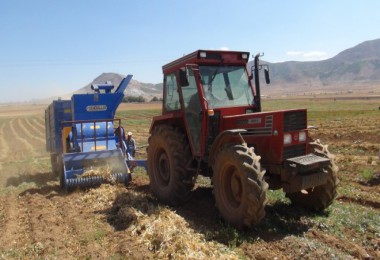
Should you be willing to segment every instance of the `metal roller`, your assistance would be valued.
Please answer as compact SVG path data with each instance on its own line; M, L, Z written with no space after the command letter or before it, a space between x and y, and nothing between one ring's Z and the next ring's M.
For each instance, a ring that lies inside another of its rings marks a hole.
M82 188L98 186L102 184L103 183L107 183L107 181L101 176L86 176L88 177L70 178L71 179L66 178L64 184L65 190L69 190L73 188L78 187ZM114 173L113 175L112 173L112 180L113 180L117 183L123 183L127 186L131 180L131 174L118 173Z

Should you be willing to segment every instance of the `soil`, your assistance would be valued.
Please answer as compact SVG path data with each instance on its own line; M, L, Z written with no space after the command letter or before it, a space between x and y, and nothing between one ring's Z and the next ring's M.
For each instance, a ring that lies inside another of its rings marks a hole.
M45 150L45 135L43 113L44 106L1 106L0 114L0 259L34 259L39 258L78 259L155 259L160 258L189 259L232 259L236 258L259 259L326 258L351 259L380 259L380 237L379 222L363 224L364 233L355 229L356 224L340 223L334 212L351 207L358 211L365 210L375 213L374 220L379 220L380 206L380 161L378 154L380 147L380 118L374 121L363 118L338 120L330 122L318 121L318 130L310 134L330 144L330 150L337 155L337 163L341 170L339 194L331 209L327 213L316 215L291 206L283 197L269 203L263 222L252 230L236 230L222 221L216 208L209 179L200 177L189 202L181 206L173 208L160 204L151 193L148 179L144 171L136 171L131 185L127 188L121 185L103 185L98 188L67 193L61 190L56 176L51 173L50 156ZM373 176L368 180L361 174L364 169L369 169ZM140 143L146 142L147 136L137 135ZM145 157L144 151L140 156Z

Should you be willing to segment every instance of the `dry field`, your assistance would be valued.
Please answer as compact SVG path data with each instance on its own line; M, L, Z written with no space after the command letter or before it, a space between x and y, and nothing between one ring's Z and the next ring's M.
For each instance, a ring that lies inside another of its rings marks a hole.
M205 178L199 178L191 200L181 207L173 208L160 204L150 193L147 175L143 170L136 171L131 187L104 185L97 189L79 190L67 194L59 189L58 179L51 173L49 154L45 150L44 105L0 106L0 259L167 259L297 259L302 258L335 259L380 259L380 163L378 155L380 148L380 100L312 100L265 100L263 105L265 110L305 107L309 109L309 124L318 127L310 135L329 145L330 151L336 154L340 173L339 195L331 207L319 215L292 207L281 191L270 191L266 218L251 231L239 231L225 224L220 218L215 208L210 181ZM140 147L139 157L144 159L151 117L160 113L160 104L140 105L123 104L117 113L128 131L132 131Z

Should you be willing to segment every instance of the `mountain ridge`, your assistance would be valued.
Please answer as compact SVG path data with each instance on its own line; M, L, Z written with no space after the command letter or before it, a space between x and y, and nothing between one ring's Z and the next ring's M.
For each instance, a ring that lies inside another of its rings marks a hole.
M142 96L148 100L156 96L157 97L162 96L162 83L157 84L147 83L140 82L132 78L132 79L124 93L127 96ZM104 83L110 81L114 85L116 90L117 87L125 76L117 73L107 72L109 73L103 73L97 77L90 83L76 91L72 94L94 93L90 86L93 84L97 84Z
M342 51L333 57L325 60L317 61L289 61L274 63L263 61L261 62L269 65L270 71L271 83L269 87L262 86L261 94L270 96L307 94L324 93L343 93L354 90L363 91L367 93L376 91L380 93L380 39L376 39L363 42L355 46ZM162 92L163 84L144 83L134 79L132 79L125 92L126 96L143 96L147 102L154 97L161 98L163 93ZM72 94L92 93L91 84L105 83L107 81L111 81L116 88L125 76L117 73L107 72L100 75L91 82L74 92L61 96L62 99L70 99ZM50 103L56 96L39 101ZM248 62L248 70L253 65L253 61Z
M380 39L375 39L361 43L351 48L344 50L333 57L329 59L318 61L308 61L304 62L298 61L289 61L278 63L274 63L264 62L270 65L271 79L271 84L270 89L266 88L263 89L263 94L278 94L285 91L290 92L300 91L301 86L305 90L323 91L327 90L331 91L335 90L339 91L343 91L359 85L367 89L371 89L371 84L380 84Z

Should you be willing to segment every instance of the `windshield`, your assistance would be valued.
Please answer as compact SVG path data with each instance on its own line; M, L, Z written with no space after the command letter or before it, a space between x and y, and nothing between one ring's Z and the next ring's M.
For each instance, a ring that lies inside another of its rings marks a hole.
M201 80L203 87L204 95L208 102L208 105L210 109L222 107L232 107L253 105L254 102L252 90L249 84L248 77L244 66L199 66Z

